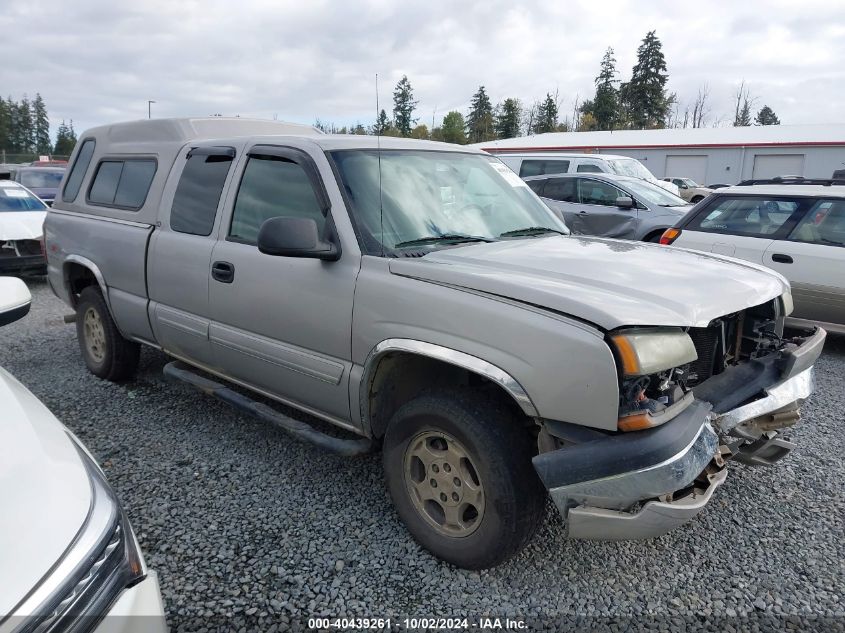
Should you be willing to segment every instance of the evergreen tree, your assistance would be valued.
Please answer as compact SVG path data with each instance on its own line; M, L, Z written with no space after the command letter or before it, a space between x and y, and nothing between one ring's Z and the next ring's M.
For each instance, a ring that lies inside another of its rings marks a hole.
M520 130L522 115L522 107L520 101L515 98L507 98L498 106L495 123L495 130L497 138L502 139L518 137L520 134Z
M751 126L752 122L751 117L751 108L750 103L746 100L742 105L736 118L734 122L734 126Z
M386 113L386 112L383 108L379 114L376 122L373 128L373 135L385 135L389 130L392 124Z
M491 101L482 84L472 98L470 111L466 121L468 141L472 143L483 142L495 139L493 110Z
M620 87L620 97L624 104L623 108L627 115L629 124L635 128L664 128L671 104L671 100L667 94L665 87L668 80L667 68L660 41L654 31L650 31L643 40L637 51L637 62L633 68L631 80Z
M68 126L64 120L63 120L57 129L56 142L53 150L56 156L69 156L76 144L76 137L72 123Z
M28 153L33 152L35 145L35 129L31 104L25 94L17 106L18 110L18 145L22 153Z
M539 104L538 110L533 132L537 134L552 132L556 131L558 127L558 106L555 100L550 93L547 93L545 100Z
M36 93L35 99L33 103L33 119L35 150L40 155L48 155L52 151L50 139L49 121L46 106L40 94Z
M394 124L396 128L403 137L410 137L412 126L416 121L412 116L415 108L418 102L413 99L413 90L407 76L403 75L402 79L397 84L393 94L394 106L393 110Z
M355 135L366 135L367 131L365 127L359 122L351 129L351 133Z
M467 144L467 138L465 132L466 125L462 114L457 111L451 111L444 116L442 124L440 128L440 134L441 138L437 139L448 143L463 144Z
M618 106L618 90L615 84L618 83L615 57L613 49L608 47L601 62L600 73L595 79L596 93L589 109L586 108L588 101L581 107L581 112L585 114L591 114L595 122L595 129L604 130L612 130L617 122Z
M8 102L0 97L0 149L10 149L11 118L11 114Z
M772 109L768 106L764 105L755 117L755 124L763 126L768 125L780 125L780 120Z

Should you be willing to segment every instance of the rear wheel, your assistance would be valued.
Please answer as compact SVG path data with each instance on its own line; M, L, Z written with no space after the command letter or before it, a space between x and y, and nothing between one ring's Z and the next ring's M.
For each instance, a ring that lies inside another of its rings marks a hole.
M532 451L531 435L505 410L476 393L460 390L442 390L420 396L400 408L390 421L384 440L384 466L389 490L400 517L416 540L435 555L457 566L473 569L487 568L499 564L519 552L530 540L542 520L545 494L531 463Z
M83 358L89 370L98 377L113 381L127 380L133 377L138 365L140 354L140 345L122 337L114 322L98 288L88 286L82 290L77 307L76 318L77 336Z
M694 204L698 203L699 202L704 199L704 197L699 195L692 198L690 202Z

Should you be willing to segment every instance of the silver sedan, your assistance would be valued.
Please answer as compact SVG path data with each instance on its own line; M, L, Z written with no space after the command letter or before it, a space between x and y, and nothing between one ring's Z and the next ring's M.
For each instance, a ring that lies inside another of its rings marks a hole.
M543 175L524 179L530 188L557 214L564 220L574 234L657 242L664 231L680 220L692 206L677 196L657 186L637 178L608 174L588 173L576 174Z

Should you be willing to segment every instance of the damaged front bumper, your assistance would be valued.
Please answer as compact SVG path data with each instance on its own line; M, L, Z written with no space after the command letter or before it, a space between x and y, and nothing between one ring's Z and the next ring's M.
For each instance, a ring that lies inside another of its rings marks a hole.
M824 344L825 332L819 329L798 344L788 345L776 354L731 368L695 388L695 401L671 421L654 429L612 435L537 455L532 461L537 472L567 523L568 537L598 540L623 540L648 538L661 535L690 520L708 503L716 488L723 483L727 475L724 457L735 457L750 464L770 464L786 455L793 446L777 436L776 425L787 426L798 420L797 407L813 390L813 366Z

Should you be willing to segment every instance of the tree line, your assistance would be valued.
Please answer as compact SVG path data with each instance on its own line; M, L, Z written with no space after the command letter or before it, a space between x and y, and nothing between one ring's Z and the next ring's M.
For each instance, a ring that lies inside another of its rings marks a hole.
M637 58L628 81L622 82L619 78L614 50L609 46L601 60L592 98L579 102L577 97L572 112L562 116L560 95L556 89L530 104L525 104L516 97L505 98L494 106L484 86L480 86L472 97L467 115L457 110L450 111L431 129L414 116L418 104L408 77L404 75L394 88L392 118L383 108L372 126L337 127L318 120L315 125L326 132L360 134L372 134L437 140L461 144L481 142L556 131L576 131L702 127L721 124L722 120L711 120L710 87L704 83L691 103L682 104L677 94L667 91L668 73L662 44L654 31L650 31L643 39L637 50ZM757 101L743 81L735 97L734 126L752 126L752 108ZM771 108L765 105L756 113L753 123L757 125L777 125L781 122Z
M52 142L49 119L45 102L37 92L35 98L31 100L25 95L17 102L10 96L6 99L0 98L0 149L7 158L11 155L27 157L41 155L54 155L65 156L71 153L76 143L76 135L72 121L68 124L63 120L56 130L56 143Z

